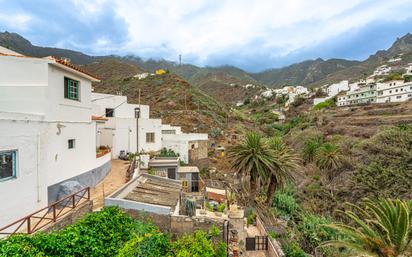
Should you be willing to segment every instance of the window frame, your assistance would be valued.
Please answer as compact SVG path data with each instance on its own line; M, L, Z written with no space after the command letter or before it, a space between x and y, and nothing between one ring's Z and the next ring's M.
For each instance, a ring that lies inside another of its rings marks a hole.
M113 108L105 108L105 117L110 117L108 118L115 117L114 114L115 116L115 109ZM111 115L108 115L109 114Z
M17 166L18 158L18 150L14 150L15 149L11 150L0 150L0 155L6 153L12 153L12 175L7 177L1 178L0 177L0 182L7 181L7 180L16 179L17 177L17 170L18 164Z
M64 98L69 100L80 101L80 81L73 79L72 79L68 77L64 77ZM74 88L70 87L74 85L75 86ZM70 84L68 83L74 83L72 84L68 85Z
M146 143L155 143L155 133L153 132L146 132Z
M76 140L73 138L67 140L68 144L68 150L75 149L76 144ZM70 143L72 140L72 147L70 147L71 143Z

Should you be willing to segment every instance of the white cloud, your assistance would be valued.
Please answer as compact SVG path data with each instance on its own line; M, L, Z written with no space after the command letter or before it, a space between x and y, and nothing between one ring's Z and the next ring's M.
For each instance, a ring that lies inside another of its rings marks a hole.
M411 12L398 15L403 9L410 6L411 0L389 1L335 0L301 0L275 1L271 0L251 1L246 0L208 1L176 1L119 0L111 3L117 15L124 20L128 26L129 41L122 50L144 55L152 56L160 52L174 58L178 54L197 56L200 64L211 55L238 49L242 49L245 53L267 49L278 49L273 55L285 55L300 48L318 44L325 40L380 19L395 20L412 15ZM255 49L247 49L251 45Z
M0 13L0 24L10 29L17 31L23 31L27 30L34 19L31 15L24 13L9 13L11 14Z

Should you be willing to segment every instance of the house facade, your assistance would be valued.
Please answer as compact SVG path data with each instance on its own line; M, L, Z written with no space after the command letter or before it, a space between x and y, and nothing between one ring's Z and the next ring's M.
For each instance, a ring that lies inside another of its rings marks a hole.
M98 79L63 60L59 60L51 57L43 58L32 58L0 50L0 191L0 200L2 204L0 208L0 227L5 225L53 202L62 196L61 188L68 181L74 182L84 187L95 186L111 169L110 155L96 157L96 137L97 123L92 118L91 82L98 82Z
M162 148L161 140L162 136L161 131L161 119L150 119L150 107L146 105L128 104L126 96L96 93L92 93L93 109L94 115L102 116L108 119L108 122L98 128L97 140L99 145L108 146L112 149L112 158L118 158L121 151L130 152L145 152L158 151ZM135 132L138 127L138 133Z
M408 82L406 83L402 80L393 80L395 81L390 81L381 83L377 83L377 103L399 102L408 101L406 100L412 99L412 82Z
M369 84L359 88L356 90L347 92L346 96L346 100L347 104L345 105L352 105L361 104L376 103L377 96L376 85L377 84Z

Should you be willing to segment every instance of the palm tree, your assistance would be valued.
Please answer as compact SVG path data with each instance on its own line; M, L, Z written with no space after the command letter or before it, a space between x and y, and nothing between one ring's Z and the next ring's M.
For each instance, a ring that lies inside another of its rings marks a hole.
M302 156L306 163L307 162L312 162L318 150L321 146L323 141L321 137L314 137L316 138L312 138L305 142L304 145L303 149Z
M343 235L343 239L325 242L320 246L328 246L345 247L355 252L356 256L363 254L368 256L383 257L412 256L412 247L411 243L412 237L412 204L401 200L381 199L374 201L366 198L364 208L353 205L351 205L357 212L349 211L343 212L345 216L349 218L356 225L352 226L342 223L324 225L335 230Z
M272 169L270 171L269 183L268 185L266 202L268 206L272 206L274 194L277 188L282 188L289 181L293 181L293 176L290 174L299 167L300 158L292 152L290 148L285 145L280 137L276 137L271 139L268 143L274 157L274 161Z
M273 168L274 159L271 151L267 144L261 136L254 132L251 132L246 135L245 141L240 144L234 146L228 149L228 154L227 156L231 164L232 169L238 174L245 176L250 176L250 192L249 197L250 205L254 203L256 192L256 188L257 180L259 176L265 178L269 175L269 170Z
M336 169L340 166L342 162L343 156L340 151L339 147L331 143L324 143L318 150L315 155L315 160L316 164L319 168L324 170L327 169L332 170Z

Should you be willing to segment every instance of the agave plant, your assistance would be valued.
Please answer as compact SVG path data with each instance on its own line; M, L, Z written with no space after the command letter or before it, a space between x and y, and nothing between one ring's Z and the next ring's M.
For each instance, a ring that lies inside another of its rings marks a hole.
M302 152L302 156L306 163L307 162L312 162L318 150L321 146L323 141L321 137L317 137L307 140L304 144L304 146Z
M337 223L325 226L332 228L343 235L343 239L325 242L321 246L329 246L344 247L350 250L357 256L390 257L405 256L412 256L412 247L411 243L412 235L412 208L411 204L401 200L381 199L374 201L366 198L364 208L350 204L354 211L347 211L343 214L350 219L354 225L350 225L342 223Z

